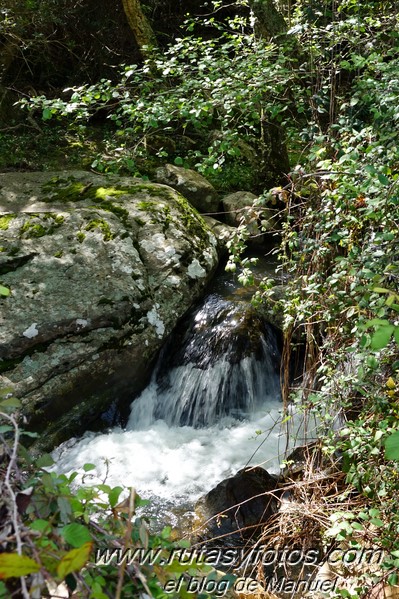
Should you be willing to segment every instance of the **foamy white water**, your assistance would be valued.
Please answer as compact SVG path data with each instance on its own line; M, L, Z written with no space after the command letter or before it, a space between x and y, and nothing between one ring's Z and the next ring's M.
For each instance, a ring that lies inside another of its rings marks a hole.
M81 439L63 444L55 453L58 472L82 471L84 463L95 463L94 482L133 487L144 498L152 499L155 505L191 503L229 476L248 465L261 465L270 472L277 473L286 448L286 429L281 426L282 414L279 372L280 355L275 334L256 314L248 303L223 298L218 292L209 295L180 325L161 354L149 385L133 403L127 429L115 428L104 434L87 434Z
M106 483L112 486L118 485L133 486L143 498L159 497L177 502L193 501L216 485L224 478L235 473L247 464L261 464L270 471L277 472L279 465L278 454L285 450L285 439L280 435L281 402L276 400L268 405L269 412L254 414L250 420L241 422L225 419L225 426L221 428L217 426L199 429L188 426L181 427L169 426L163 421L156 421L144 430L124 430L117 428L106 434L88 434L74 443L70 441L59 448L56 456L57 470L65 473L81 469L85 463L94 463L96 467L96 478L103 480L107 474ZM256 435L259 430L269 432Z

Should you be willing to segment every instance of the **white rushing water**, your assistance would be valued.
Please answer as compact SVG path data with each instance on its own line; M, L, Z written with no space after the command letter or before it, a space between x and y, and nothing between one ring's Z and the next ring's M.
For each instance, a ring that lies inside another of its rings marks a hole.
M89 474L92 481L115 485L132 486L144 498L152 498L158 506L162 501L177 504L191 503L226 478L247 465L261 465L271 472L277 472L286 447L285 431L281 428L282 408L280 393L280 356L277 340L271 327L262 322L247 302L227 300L217 292L209 295L179 326L160 355L149 386L133 402L129 421L125 429L116 427L103 434L89 433L79 440L72 440L62 445L56 452L57 470L65 473L81 469L85 463L94 463L97 469Z
M156 421L143 430L124 430L116 428L106 434L89 434L71 446L70 441L58 450L57 469L64 472L81 469L85 463L96 463L96 479L106 479L106 484L133 486L143 498L156 497L171 500L176 503L192 501L209 490L227 476L234 474L248 463L261 464L268 470L277 471L279 463L277 452L285 450L285 441L279 434L280 428L275 422L280 419L281 402L276 400L268 405L268 413L264 411L252 415L251 419L239 422L225 418L224 425L197 429L190 426L169 426L163 421ZM255 434L261 429L269 432L265 434Z

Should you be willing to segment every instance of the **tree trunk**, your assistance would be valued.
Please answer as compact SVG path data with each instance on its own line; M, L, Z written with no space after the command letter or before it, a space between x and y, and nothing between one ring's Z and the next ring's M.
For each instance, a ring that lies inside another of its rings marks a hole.
M146 48L157 46L155 35L150 24L142 10L140 3L140 0L122 0L124 10L130 27L135 37L138 46L143 56L146 57L147 53Z

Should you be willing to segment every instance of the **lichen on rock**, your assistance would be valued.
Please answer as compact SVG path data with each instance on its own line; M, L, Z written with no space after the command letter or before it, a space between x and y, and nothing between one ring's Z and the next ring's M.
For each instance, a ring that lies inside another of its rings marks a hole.
M0 247L1 283L11 289L11 296L1 299L0 330L0 367L5 385L12 386L17 397L21 398L28 426L47 433L40 438L48 446L79 433L99 419L100 414L115 400L126 407L147 381L153 357L178 320L201 293L217 265L216 238L196 211L180 194L167 186L142 182L130 177L105 176L77 171L56 173L0 173Z

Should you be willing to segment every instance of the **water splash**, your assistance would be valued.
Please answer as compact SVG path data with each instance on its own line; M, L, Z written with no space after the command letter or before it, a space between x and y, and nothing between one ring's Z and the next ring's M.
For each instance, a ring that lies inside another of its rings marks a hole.
M134 486L139 493L147 497L175 502L193 501L224 478L233 474L248 463L262 464L271 471L277 471L279 463L278 455L285 447L280 448L281 432L276 423L281 419L280 382L279 377L280 355L277 338L273 329L262 320L248 302L227 300L217 293L211 293L202 304L190 312L177 328L160 354L150 384L132 404L130 416L126 430L115 428L106 434L89 433L77 442L64 444L57 453L57 468L63 472L79 469L87 462L96 463L98 480L107 477L107 484ZM254 431L268 431L261 436Z
M226 416L242 420L249 417L272 400L279 399L279 369L280 357L275 336L271 328L260 319L250 305L242 302L232 303L211 294L200 307L192 312L180 325L169 342L162 351L149 386L133 404L127 428L131 430L140 430L158 420L163 420L170 426L192 426L196 428L213 426Z

